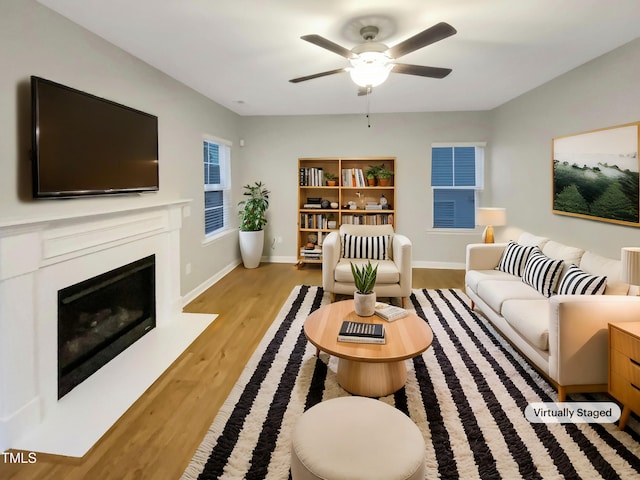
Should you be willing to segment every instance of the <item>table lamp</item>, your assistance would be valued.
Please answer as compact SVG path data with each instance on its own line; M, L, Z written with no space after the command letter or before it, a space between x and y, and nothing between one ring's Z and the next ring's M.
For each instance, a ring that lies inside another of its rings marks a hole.
M482 236L484 243L494 243L494 235L493 226L502 226L506 225L506 208L477 208L476 221L477 225L486 227Z
M631 285L638 286L640 285L640 247L623 247L621 251L622 275L622 280ZM635 295L639 295L637 291Z

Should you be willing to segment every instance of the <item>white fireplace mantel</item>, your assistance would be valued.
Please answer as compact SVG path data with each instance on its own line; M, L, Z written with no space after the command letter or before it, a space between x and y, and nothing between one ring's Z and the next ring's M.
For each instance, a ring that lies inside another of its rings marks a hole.
M178 200L82 214L0 221L0 451L10 448L79 457L83 456L114 423L202 332L216 316L181 313L180 278L180 232L183 208L190 201ZM62 398L57 400L57 291L66 287L152 254L156 254L156 327Z

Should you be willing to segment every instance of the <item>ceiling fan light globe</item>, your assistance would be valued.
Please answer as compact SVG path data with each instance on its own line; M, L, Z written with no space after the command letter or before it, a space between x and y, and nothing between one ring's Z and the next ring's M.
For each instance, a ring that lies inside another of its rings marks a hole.
M365 52L360 54L357 58L351 60L352 67L348 70L352 79L358 86L365 87L375 87L383 83L387 78L394 64L389 63L389 58L385 55L378 52Z

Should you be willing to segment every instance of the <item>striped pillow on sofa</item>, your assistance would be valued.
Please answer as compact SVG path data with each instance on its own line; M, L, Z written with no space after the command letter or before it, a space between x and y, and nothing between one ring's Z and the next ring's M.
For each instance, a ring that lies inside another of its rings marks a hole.
M522 281L535 289L546 297L550 297L554 292L562 272L564 262L561 260L555 260L548 257L541 252L536 246L529 256L525 266L524 272L522 276Z
M496 269L507 273L521 277L523 273L525 265L530 254L536 246L525 246L517 244L516 242L510 241L506 247Z
M374 236L358 236L347 234L342 234L342 258L364 259L379 260L390 260L389 253L390 235Z
M578 295L600 295L604 293L607 283L607 276L596 276L588 274L575 265L571 265L568 269L560 284L558 291L559 294Z

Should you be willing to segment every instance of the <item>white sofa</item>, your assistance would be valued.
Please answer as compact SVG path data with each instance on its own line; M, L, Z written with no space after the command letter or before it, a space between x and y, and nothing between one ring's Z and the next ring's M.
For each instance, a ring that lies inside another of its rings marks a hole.
M640 321L640 299L637 288L621 282L621 262L525 232L517 239L519 245L538 246L547 257L564 260L564 274L571 263L590 274L607 276L607 285L603 295L553 295L548 298L522 281L520 277L496 269L507 244L471 244L467 246L465 285L467 294L473 303L472 307L480 310L491 322L528 360L553 381L558 389L558 401L564 401L568 393L606 391L608 379L608 322Z

